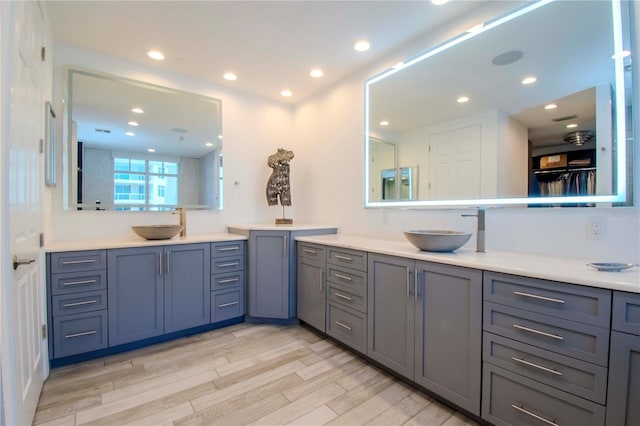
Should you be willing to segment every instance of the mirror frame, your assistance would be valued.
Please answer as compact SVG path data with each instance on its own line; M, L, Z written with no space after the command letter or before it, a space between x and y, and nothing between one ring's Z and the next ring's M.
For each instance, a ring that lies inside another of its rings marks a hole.
M505 14L484 22L482 29L457 35L366 80L364 94L364 191L364 208L389 208L393 207L404 208L455 207L520 205L534 204L538 206L583 203L629 203L627 186L626 101L624 72L625 60L622 54L625 50L631 51L624 32L629 33L628 23L629 15L628 5L623 9L622 0L611 0L613 20L614 58L615 97L614 99L615 111L624 112L615 114L615 146L616 153L614 194L606 195L551 197L528 197L473 199L444 200L400 201L371 201L369 197L370 179L369 159L370 121L370 113L369 106L371 85L404 69L438 54L467 40L537 9L558 0L540 0L534 3L515 8ZM633 52L627 61L632 63Z
M216 140L215 152L214 179L212 186L214 190L215 200L213 204L191 205L176 204L175 208L181 207L191 210L223 210L223 174L221 170L223 163L222 100L212 97L130 78L70 65L65 65L64 70L64 92L63 145L63 165L62 169L64 178L63 209L69 211L90 211L103 206L87 203L77 204L77 174L72 171L77 170L77 150L72 139L76 137L76 133L73 127L73 107L72 103L73 95L73 74L79 74L89 76L164 92L170 92L182 95L187 95L209 101L215 101L219 103L218 109L219 135L211 137ZM168 210L141 210L146 213L153 212L163 212ZM108 209L108 211L122 211L115 209Z

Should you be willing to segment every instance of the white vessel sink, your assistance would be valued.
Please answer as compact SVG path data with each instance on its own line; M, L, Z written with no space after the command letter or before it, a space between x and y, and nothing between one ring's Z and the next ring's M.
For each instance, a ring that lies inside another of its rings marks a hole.
M175 236L181 232L185 225L146 225L144 226L133 226L131 227L134 232L141 237L148 240L158 240L169 239Z
M446 230L411 230L409 231L405 231L404 234L408 241L420 250L435 252L450 252L459 248L463 245L470 239L471 235L470 233Z

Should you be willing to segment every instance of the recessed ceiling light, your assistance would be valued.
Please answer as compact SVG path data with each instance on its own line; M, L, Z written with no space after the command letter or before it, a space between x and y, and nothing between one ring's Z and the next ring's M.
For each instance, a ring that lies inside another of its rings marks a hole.
M551 103L549 104L548 104L543 108L546 110L552 110L557 108L557 104Z
M631 55L631 52L628 50L625 50L618 52L613 55L612 54L612 59L623 58L627 57Z
M405 66L404 62L399 62L392 66L393 69L399 69Z
M431 0L432 4L435 5L443 5L447 3L448 3L449 0Z
M131 109L131 111L137 114L141 114L144 113L144 110L138 107L135 107Z
M223 135L218 135L218 139L223 139Z
M129 120L128 125L133 126L139 126L139 123L134 121L130 121Z
M156 149L150 148L146 150L149 151L147 152L153 153L157 150L154 150Z
M388 126L389 124L389 122L385 120L382 121L378 124L381 126Z
M129 132L131 131L127 132L126 131L125 135L130 136L135 136L135 133L133 132Z
M361 41L357 41L354 45L354 49L357 51L362 52L369 50L370 46L370 43L366 40L359 40Z
M523 85L527 85L535 83L537 80L537 78L533 76L528 77L524 78L521 82Z
M465 103L469 101L470 99L469 97L465 96L460 96L457 100L458 103Z
M228 72L223 75L223 78L229 81L236 81L237 79L237 75L233 73L229 72Z
M155 60L164 60L165 58L164 54L161 52L156 50L152 50L146 53L151 58Z
M574 123L570 123L572 124L568 124L567 123L566 128L577 128L578 126L578 124Z
M205 146L209 147L213 147L214 146L213 143L209 142L205 143Z
M291 97L293 93L289 90L283 90L279 93L283 96L286 97Z
M319 78L323 76L324 74L322 70L320 69L314 69L310 71L310 76L314 78Z

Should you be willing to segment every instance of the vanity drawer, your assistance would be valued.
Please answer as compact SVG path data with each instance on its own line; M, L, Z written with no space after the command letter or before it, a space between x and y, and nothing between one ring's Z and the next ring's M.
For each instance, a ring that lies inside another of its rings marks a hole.
M497 426L505 426L510 425L525 426L558 425L603 426L605 417L605 407L516 374L487 363L483 363L482 418Z
M216 242L211 244L211 257L227 257L231 256L240 255L244 256L245 241L226 241L224 242Z
M314 261L314 260L321 263L324 263L326 258L326 247L324 246L303 242L299 242L297 246L298 253L298 258L301 258Z
M610 330L589 325L546 316L501 305L484 302L483 317L484 330L545 349L606 367L608 362L609 336Z
M609 328L611 311L611 291L602 289L535 279L491 272L485 272L483 294L484 300L511 306L560 318L576 321L601 327Z
M233 287L239 286L244 288L245 282L245 276L244 271L233 272L213 275L211 277L211 290L221 290Z
M516 373L567 392L601 404L605 404L607 381L607 368L599 366L525 344L490 333L483 332L483 360Z
M54 357L59 358L92 351L108 347L107 310L102 310L93 312L54 317Z
M350 347L363 353L366 353L366 326L367 322L366 315L342 306L329 302L327 305L327 334L344 343Z
M243 287L233 288L234 289L220 290L211 292L211 322L213 323L239 317L244 315L244 291Z
M328 248L327 260L328 264L345 266L362 271L367 271L367 253L362 251L353 250L331 247Z
M367 313L367 301L366 297L358 294L351 293L351 290L342 286L336 285L328 282L328 291L327 295L328 299L337 303L350 307L363 313Z
M54 296L52 298L52 313L54 317L57 316L107 309L107 291L105 290L90 292L76 293Z
M328 265L327 268L327 281L333 283L338 284L349 289L348 291L354 294L362 296L366 299L367 291L367 273L347 268Z
M232 257L216 258L211 258L211 274L228 273L226 272L243 271L244 269L244 256L230 256Z
M51 253L50 258L50 269L51 273L63 273L83 271L91 271L95 270L106 269L106 250L96 250L94 251L85 251L61 252Z
M97 290L106 290L107 282L105 269L98 271L79 272L60 274L51 274L51 295L58 295Z
M612 329L636 335L640 335L640 294L620 292L621 291L614 291L613 296L613 304Z

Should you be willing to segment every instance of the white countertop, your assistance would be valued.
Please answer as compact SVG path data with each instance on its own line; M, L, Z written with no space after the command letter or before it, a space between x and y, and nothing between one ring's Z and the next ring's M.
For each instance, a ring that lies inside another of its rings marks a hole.
M74 240L54 241L45 245L45 252L51 252L108 249L167 245L197 243L204 242L215 242L245 240L248 238L240 235L224 233L211 233L207 234L188 235L184 237L177 236L171 239L163 240L145 240L140 237L136 237L107 240Z
M337 225L323 225L301 224L254 224L248 225L231 225L227 226L227 229L236 229L250 231L268 231L273 230L277 231L280 230L299 231L308 230L331 229L337 229Z
M345 235L334 234L328 235L296 237L296 241L301 241L408 258L471 268L517 275L615 290L640 293L640 270L638 266L619 272L606 272L598 271L586 264L593 262L602 262L613 261L610 259L586 259L521 253L490 251L483 253L477 253L471 248L461 248L452 253L435 253L420 251L408 242L403 241L387 240Z

